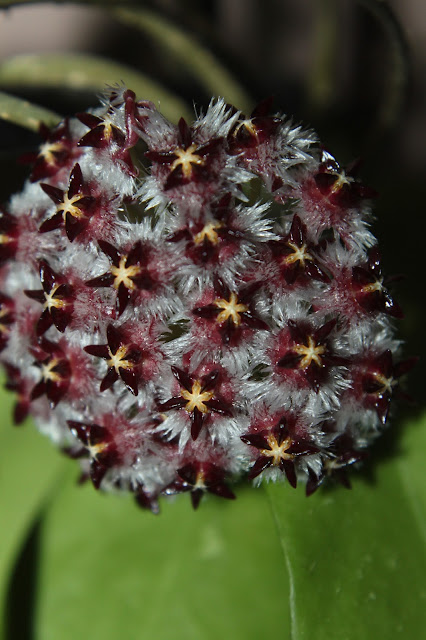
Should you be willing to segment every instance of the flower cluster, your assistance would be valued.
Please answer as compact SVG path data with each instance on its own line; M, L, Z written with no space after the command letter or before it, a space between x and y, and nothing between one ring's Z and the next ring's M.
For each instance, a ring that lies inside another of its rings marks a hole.
M231 483L243 476L259 481L281 479L293 486L304 480L308 496L331 474L347 485L346 468L364 457L366 449L383 428L398 381L413 362L398 360L399 342L394 338L393 319L402 316L382 274L376 242L369 229L371 190L360 183L353 167L344 169L318 145L315 135L260 104L249 117L218 99L193 124L168 122L149 101L138 101L132 91L117 87L106 93L99 108L66 120L52 130L42 127L43 144L32 158L32 172L23 192L12 197L0 216L0 350L9 388L17 392L15 419L18 424L30 413L38 425L66 454L79 459L83 476L90 478L96 488L133 492L139 504L158 512L158 496L189 491L195 508L206 491L232 500Z

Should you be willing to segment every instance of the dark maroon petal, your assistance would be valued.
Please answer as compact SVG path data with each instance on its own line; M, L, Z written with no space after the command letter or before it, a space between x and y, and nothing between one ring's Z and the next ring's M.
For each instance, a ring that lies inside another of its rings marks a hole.
M103 379L100 385L100 391L102 392L110 388L117 381L119 377L115 369L111 367L108 371L106 375Z
M232 411L232 407L230 404L219 398L213 398L204 403L210 410L221 415L229 417L233 415Z
M183 467L177 470L178 475L187 483L193 486L196 484L197 478L197 472L196 468L193 464L189 463Z
M85 351L91 355L98 357L110 359L110 354L107 345L89 345L85 347L84 346L84 351Z
M53 323L58 330L63 333L70 322L72 317L72 314L61 309L56 309L58 308L53 307L50 314L52 319Z
M271 458L264 456L260 456L251 468L248 475L248 479L253 479L262 473L264 470L272 465L272 461Z
M229 487L224 483L215 483L208 486L207 490L211 493L223 498L228 499L235 499L236 497Z
M134 245L130 252L128 254L126 262L126 267L133 266L137 264L145 261L145 256L141 241L137 241Z
M132 291L126 288L126 287L122 281L119 285L117 293L117 300L118 316L121 316L125 310L132 295Z
M192 413L191 420L191 436L193 440L197 439L201 431L203 425L204 419L204 414L201 413L197 407L195 407Z
M64 197L64 191L58 188L51 185L45 183L41 183L40 186L45 193L50 197L55 204L62 204Z
M103 240L98 241L99 246L104 253L109 256L115 266L118 267L121 259L121 254L113 245L108 242Z
M305 265L305 270L308 275L312 278L326 283L330 282L330 278L315 262L311 261L307 261Z
M298 215L294 215L289 235L290 240L300 248L304 243L305 235L304 231L305 231L304 227Z
M204 493L202 489L197 489L192 491L191 492L191 502L194 510L196 510L198 507L202 498Z
M41 290L24 290L24 294L28 297L37 301L37 302L44 303L46 298L45 297L44 292Z
M40 264L39 268L40 278L43 288L45 292L49 293L55 284L57 279L55 272L51 269L47 262L43 260Z
M111 324L107 328L107 341L109 346L112 353L115 354L124 343L121 332Z
M178 121L179 139L180 143L185 150L190 146L192 142L192 138L190 128L183 117Z
M77 220L68 212L65 219L65 228L66 234L70 242L73 242L78 235L84 231L88 224L88 220L83 218Z
M128 389L136 396L138 395L138 385L140 378L139 372L132 370L120 368L120 376L123 381Z
M107 272L102 275L85 282L86 285L92 287L107 287L111 286L114 282L115 278L111 272Z
M320 473L318 477L310 468L308 471L309 475L308 480L306 484L306 496L308 497L312 495L319 487L322 483L324 478L324 473Z
M62 225L63 219L62 212L59 212L44 222L42 224L39 229L39 233L44 233L49 232L58 228Z
M265 330L269 329L268 325L262 320L254 315L251 311L247 311L240 314L242 319L247 326L254 329Z
M191 391L192 389L193 380L191 376L186 372L179 368L173 365L171 368L173 374L178 381L180 385L186 389L187 391Z
M186 405L187 401L181 397L176 396L163 403L158 403L157 405L159 410L162 411L166 411L178 408L182 408Z
M14 423L19 426L27 417L29 412L29 403L22 401L18 401L14 408L13 415Z
M90 465L90 478L95 488L99 489L101 483L108 469L109 468L105 466L96 459L92 459Z
M81 191L83 184L83 178L81 169L79 163L76 163L73 168L72 173L71 171L68 192L68 197L71 198L82 192Z
M321 327L314 332L313 336L317 345L325 344L324 342L334 328L337 322L337 319L332 319L326 323Z
M40 382L36 384L34 388L32 389L30 397L32 401L38 398L46 392L46 384L44 380L41 380Z
M313 364L304 370L304 374L310 385L316 393L318 393L322 383L325 376L325 367L320 368L313 363Z
M239 437L243 442L258 449L266 449L270 450L271 448L268 443L266 437L260 433L256 434L247 434Z
M72 433L76 437L87 447L90 443L90 433L91 425L84 423L79 422L70 420L67 420L67 423Z
M97 126L102 123L102 119L99 117L89 113L85 112L80 112L82 113L77 113L76 116L81 122L91 129L95 128Z
M294 351L290 351L278 361L277 366L284 368L290 368L292 369L297 367L302 358L302 356L293 352Z
M203 318L210 319L215 318L219 314L220 310L215 304L210 304L203 307L196 307L192 310L193 314Z
M297 478L295 470L294 462L289 460L285 460L281 459L280 464L280 469L285 472L287 478L290 484L293 488L297 488Z
M400 319L404 318L404 314L399 304L394 301L386 292L384 295L384 312L393 317Z
M42 313L37 323L36 328L36 332L37 336L41 336L43 334L51 327L53 323L53 319L51 314L49 312L46 308Z
M210 390L214 389L218 381L219 374L219 370L213 370L208 374L204 376L201 378L202 388L203 391Z

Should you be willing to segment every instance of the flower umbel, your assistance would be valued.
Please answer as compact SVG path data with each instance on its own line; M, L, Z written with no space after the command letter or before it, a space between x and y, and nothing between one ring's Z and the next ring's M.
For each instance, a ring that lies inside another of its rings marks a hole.
M309 496L331 475L348 487L347 468L360 462L386 422L400 379L414 364L413 359L401 361L392 322L403 314L386 287L391 280L383 275L378 248L368 228L372 190L359 182L355 164L343 170L329 153L321 149L314 133L294 125L280 113L271 113L271 101L262 102L248 118L219 98L191 124L167 122L151 102L137 100L132 91L116 87L105 94L100 107L67 120L51 130L43 125L40 152L26 156L33 169L24 189L0 211L0 359L6 371L8 388L18 393L14 418L18 424L29 414L81 467L96 489L132 491L138 504L157 513L159 497L188 491L195 509L206 492L229 500L235 497L228 485L244 476L255 481L282 480L294 487L304 481Z

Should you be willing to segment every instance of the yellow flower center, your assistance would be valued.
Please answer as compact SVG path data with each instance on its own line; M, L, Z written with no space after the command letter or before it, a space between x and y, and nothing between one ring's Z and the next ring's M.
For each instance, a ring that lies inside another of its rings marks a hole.
M64 194L63 202L57 206L57 211L59 214L62 210L64 222L66 219L66 215L69 214L73 217L79 219L80 219L86 216L81 209L75 204L82 199L82 195L78 194L70 198Z
M290 246L293 252L287 256L283 257L283 263L290 265L300 261L302 267L304 267L307 260L313 261L313 258L307 250L305 243L300 248L295 244L291 242L287 242L288 246Z
M107 365L114 368L118 374L120 368L127 369L132 369L135 365L130 361L125 359L128 352L128 347L122 344L114 355L108 346L108 350L110 357L107 361Z
M193 165L203 165L205 161L201 156L195 153L197 146L194 142L187 149L177 148L173 153L177 156L170 168L172 172L180 166L182 167L182 174L185 179L189 179L192 175L192 169Z
M201 244L206 239L214 245L217 245L219 241L219 237L217 233L217 229L221 228L224 224L217 222L212 222L205 225L201 231L194 236L194 243L197 245Z
M292 443L290 436L286 437L280 445L274 435L268 435L267 441L270 449L265 449L261 450L261 455L272 458L272 463L274 466L278 466L282 460L293 460L295 456L292 454L286 452L291 447Z
M383 290L383 278L381 279L376 281L372 283L366 285L361 288L362 293L372 293L376 291L380 291L379 292Z
M392 394L393 388L397 383L397 382L392 376L388 378L380 373L376 372L372 374L377 382L377 383L381 385L381 388L374 392L376 396L377 395L381 395L387 392L387 393Z
M131 278L140 274L141 270L140 266L134 265L127 267L125 265L127 260L127 256L122 256L119 263L119 266L117 267L113 265L111 268L111 272L115 278L113 286L117 290L122 282L127 289L132 290L135 288L135 284Z
M293 351L297 354L303 356L299 364L299 368L304 369L308 368L311 364L313 362L319 366L322 366L321 356L325 353L326 349L322 344L317 346L312 336L308 336L308 345L301 344L303 345L298 344L293 347Z
M349 185L355 181L353 177L347 176L344 170L339 171L330 171L331 175L337 176L337 179L333 185L331 192L333 194L337 192L345 185Z
M53 382L60 382L62 379L61 375L53 370L59 363L59 358L52 358L50 361L41 365L42 378L46 383L49 379Z
M238 298L236 294L232 291L229 301L224 299L218 299L214 301L215 305L222 310L218 315L216 319L217 323L223 323L230 319L236 327L240 326L241 322L241 313L248 311L248 306L244 304L238 303Z
M196 380L192 385L191 392L185 389L181 389L181 396L188 402L185 406L185 410L189 413L193 412L196 407L201 413L208 413L209 409L205 403L213 398L215 392L211 391L202 391L202 386L200 381Z
M56 161L55 152L61 151L63 148L63 144L59 142L52 143L46 143L41 146L40 153L39 155L41 155L48 165L54 165Z
M49 293L44 292L45 300L43 309L47 309L50 311L51 308L56 308L60 309L65 307L68 303L60 298L54 298L55 293L60 285L55 285Z

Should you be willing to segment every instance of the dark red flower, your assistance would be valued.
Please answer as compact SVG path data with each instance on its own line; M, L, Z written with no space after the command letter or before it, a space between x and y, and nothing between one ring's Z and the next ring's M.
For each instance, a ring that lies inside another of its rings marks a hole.
M318 393L321 383L327 375L330 367L334 366L347 364L347 360L343 357L337 356L333 353L329 338L336 324L336 319L333 319L316 329L311 328L307 325L291 320L288 321L288 326L293 345L283 357L277 363L278 367L289 369L297 369L301 370L312 387Z
M239 292L232 291L221 281L218 278L215 283L215 292L218 296L213 303L199 307L195 307L192 311L194 315L207 319L213 319L218 326L218 330L221 335L223 344L228 344L237 337L242 328L262 329L267 331L268 325L258 317L254 309L253 295L260 287L261 283L254 283L241 288Z
M328 152L323 151L322 158L322 162L319 168L319 172L315 176L315 182L322 195L326 197L330 203L343 207L351 207L358 206L361 200L366 199L372 199L378 195L375 191L359 182L356 178L360 165L360 161L355 161L345 169L341 168L334 158Z
M302 455L317 453L318 449L311 444L300 439L295 439L291 436L287 418L283 416L272 429L266 429L259 432L246 434L241 436L241 440L245 443L259 450L260 454L257 458L248 475L249 479L253 479L259 475L266 469L272 466L278 467L286 476L292 487L296 488L297 484L297 478L294 463L295 458Z
M222 468L210 463L206 463L192 462L177 470L177 479L167 487L163 492L167 495L190 491L193 509L197 509L204 493L208 492L220 497L228 499L235 499L235 495L225 483L225 472Z
M367 403L372 405L375 409L382 423L386 423L391 398L396 387L398 386L399 378L408 372L416 363L418 359L414 357L394 364L392 353L389 349L379 355L373 358L366 364L362 379L362 387L366 397Z
M66 393L69 387L71 376L71 366L64 353L58 344L50 342L44 337L40 342L40 348L35 349L39 359L35 363L41 370L41 379L32 390L31 395L31 400L35 400L45 393L52 407L56 406Z
M269 115L272 106L273 98L269 97L257 105L248 118L242 113L231 131L228 138L230 153L235 155L254 147L267 141L275 134L282 121L279 117Z
M385 286L387 281L382 274L380 263L380 254L376 245L368 251L368 261L366 265L353 267L352 272L352 286L356 298L359 304L367 311L377 311L382 312L397 318L402 318L403 314L399 305L392 299Z
M90 456L90 477L95 488L99 489L101 482L107 471L119 461L119 455L112 435L107 428L96 424L89 424L68 420L67 423L74 436L78 438L83 445Z
M6 374L6 381L5 388L16 393L17 395L17 401L14 407L13 414L14 421L16 425L20 425L27 417L30 409L30 403L29 386L28 382L24 380L19 369L13 366L8 363L4 363Z
M278 261L280 270L287 284L293 284L302 274L316 280L329 283L330 279L326 272L320 267L316 253L317 249L313 244L308 242L306 226L302 222L298 216L294 215L291 228L289 234L282 239L277 241L271 241L269 245L276 260Z
M223 142L221 138L212 139L209 143L199 146L192 138L192 131L183 118L180 118L178 125L178 147L171 151L165 152L149 151L144 154L152 161L160 164L169 166L169 174L164 185L165 190L188 183L192 181L202 181L211 179L211 175L209 169L209 161L218 154Z
M64 225L68 239L72 242L87 226L90 218L93 214L96 201L95 197L90 194L90 189L84 183L80 165L76 163L70 175L68 190L66 192L56 187L43 183L40 184L41 188L52 200L56 206L56 213L40 225L40 232L43 233L51 231Z
M158 409L161 411L168 411L174 409L184 409L191 415L191 436L193 440L197 439L203 426L205 419L210 412L214 412L226 416L232 416L231 406L217 394L216 389L219 385L220 381L220 373L217 369L210 372L210 373L199 378L192 375L176 366L171 366L173 374L181 386L180 396L175 396L163 403L158 403Z
M69 129L69 122L66 118L62 123L50 130L45 124L41 123L39 129L39 133L44 142L37 153L31 153L21 156L20 161L24 163L28 163L33 164L30 180L34 182L54 176L61 168L65 166L71 155L75 151Z
M343 486L347 489L351 489L351 484L347 472L349 467L354 464L363 460L367 457L367 452L363 450L355 450L352 439L346 434L337 437L331 445L330 457L325 458L321 471L317 474L310 468L306 488L306 495L309 496L313 494L323 482L326 477L332 477Z
M120 377L125 385L134 395L138 395L138 387L141 377L140 371L137 365L140 363L142 356L142 351L134 344L128 341L123 333L112 325L109 325L107 329L107 344L103 345L90 345L83 348L86 352L94 356L103 358L107 360L108 370L100 385L100 390L103 391L111 387Z
M72 317L74 294L74 290L72 286L66 283L62 277L57 275L51 268L46 261L42 261L39 266L40 279L43 288L40 290L25 290L24 293L29 297L43 304L43 310L36 326L36 333L39 337L53 325L61 332L64 332Z
M128 253L123 253L106 241L100 240L99 245L101 249L111 260L112 264L110 270L101 275L86 282L89 287L113 287L117 292L117 300L118 316L123 313L136 289L141 289L150 290L154 286L154 282L147 269L147 265L148 259L145 251L140 241L136 242Z

